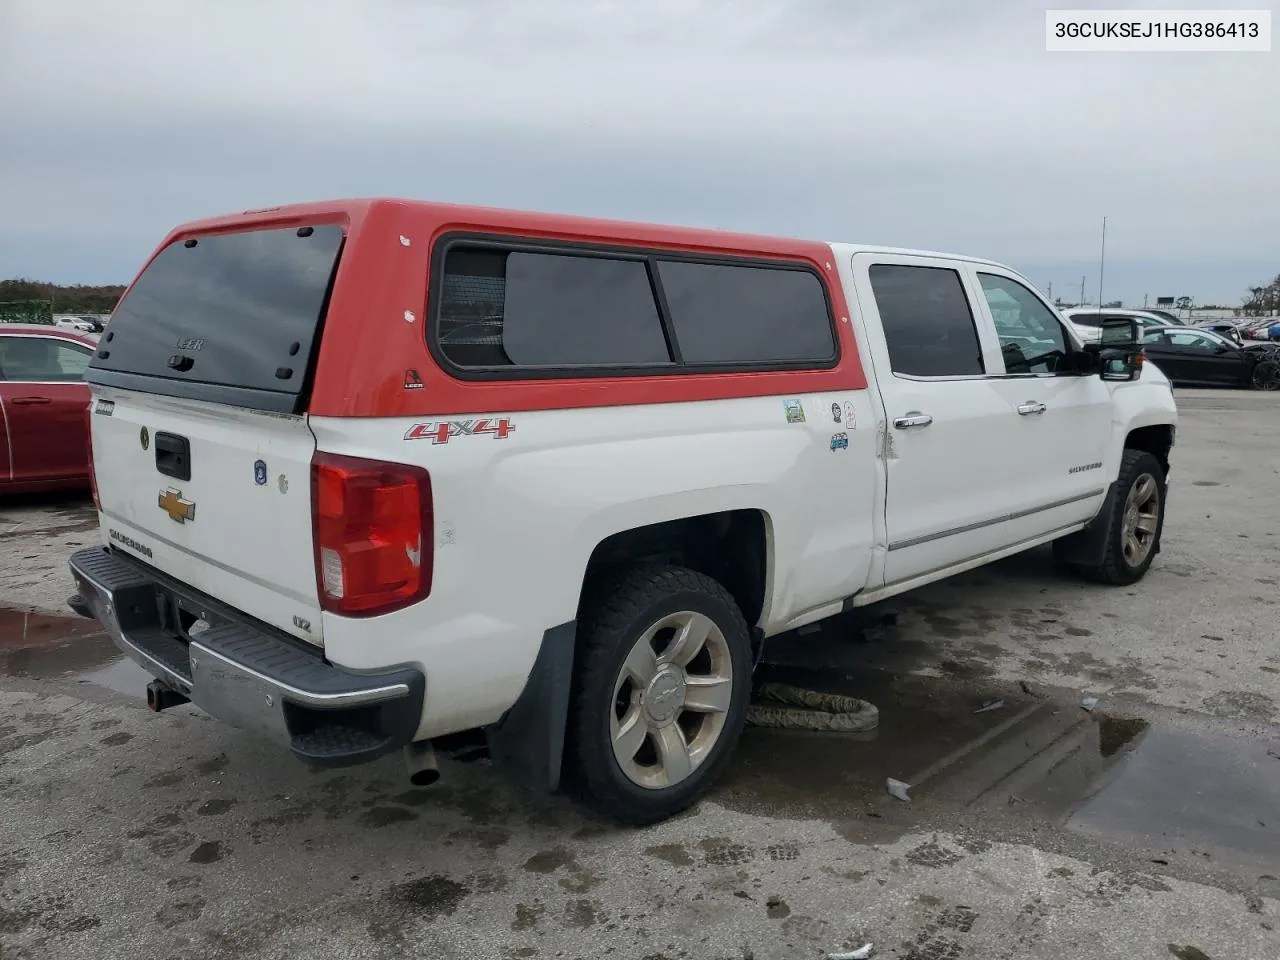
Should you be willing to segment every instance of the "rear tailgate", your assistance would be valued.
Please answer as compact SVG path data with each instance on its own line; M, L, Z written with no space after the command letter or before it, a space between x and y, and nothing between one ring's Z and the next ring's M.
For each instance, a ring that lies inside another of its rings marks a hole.
M245 230L174 240L148 265L116 310L87 373L96 397L91 418L95 473L107 544L234 608L310 642L321 643L321 620L315 575L309 464L316 445L304 415L309 376L344 235L340 226Z

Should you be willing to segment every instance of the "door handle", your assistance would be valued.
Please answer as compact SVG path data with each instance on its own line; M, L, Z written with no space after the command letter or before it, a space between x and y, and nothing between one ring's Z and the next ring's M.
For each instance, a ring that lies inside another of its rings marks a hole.
M37 405L48 404L52 401L47 397L30 396L28 397L22 397L14 398L12 402L16 405Z
M1043 402L1030 401L1018 405L1017 409L1017 413L1023 416L1041 414L1045 412L1047 408Z
M911 411L906 415L893 420L894 427L898 429L908 429L914 427L922 427L931 424L933 420L933 416L915 411Z

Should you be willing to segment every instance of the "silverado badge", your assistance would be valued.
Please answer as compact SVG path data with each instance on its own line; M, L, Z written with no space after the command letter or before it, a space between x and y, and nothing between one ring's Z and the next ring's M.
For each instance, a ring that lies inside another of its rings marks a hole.
M194 502L183 499L179 490L169 488L159 494L158 503L159 507L166 512L173 521L180 523L184 523L188 521L194 521L196 506Z

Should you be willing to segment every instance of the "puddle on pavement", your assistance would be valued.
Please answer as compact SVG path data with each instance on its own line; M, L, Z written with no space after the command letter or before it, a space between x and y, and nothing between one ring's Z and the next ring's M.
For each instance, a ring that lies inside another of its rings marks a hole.
M1042 699L1015 688L881 670L809 669L791 665L761 664L761 679L859 697L878 706L880 725L871 737L749 727L715 802L734 809L789 819L826 819L854 842L882 842L927 823L930 827L1029 822L1128 847L1154 866L1187 866L1229 871L1271 897L1280 893L1280 743L1159 725L1150 727L1145 719L1082 710L1076 702ZM910 784L910 804L889 797L885 782L890 777ZM1000 709L974 713L995 698L1004 700Z
M147 683L152 679L143 669L126 657L121 656L101 668L83 673L76 677L78 681L97 685L119 693L145 700Z
M96 686L135 699L140 703L145 702L146 686L152 677L131 660L121 654L118 649L105 635L71 638L53 645L31 646L0 653L0 675L49 680L67 680ZM170 709L168 713L191 713L195 708L185 705Z
M874 734L857 736L749 727L736 755L736 762L716 801L738 809L789 818L820 818L834 821L876 819L901 823L908 813L886 795L888 777L911 784L911 811L940 806L1005 810L1016 807L1042 818L1061 820L1095 789L1101 777L1145 727L1145 721L1111 717L1036 697L1021 690L961 683L946 677L927 677L873 670L845 673L763 664L760 678L858 697L878 706L879 724ZM1002 706L977 712L998 698Z
M1068 830L1145 847L1150 860L1236 868L1260 878L1270 876L1271 896L1280 896L1280 755L1280 744L1249 740L1213 733L1155 727L1148 731L1134 750L1124 758L1106 784L1068 819Z
M35 643L0 652L0 675L33 677L39 679L63 679L91 672L121 657L120 652L105 634L100 633L81 637L69 637L50 643Z

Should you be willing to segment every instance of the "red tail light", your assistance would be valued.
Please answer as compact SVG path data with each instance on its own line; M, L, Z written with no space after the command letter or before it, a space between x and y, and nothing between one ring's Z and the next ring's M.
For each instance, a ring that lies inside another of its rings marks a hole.
M89 481L92 498L96 509L100 512L102 508L97 484L94 463L92 443L92 418L94 406L92 399L85 409L86 427L86 447Z
M321 606L330 612L357 617L378 615L406 607L425 598L430 592L433 564L433 505L429 473L418 467L316 452L312 460L312 496L316 575Z

